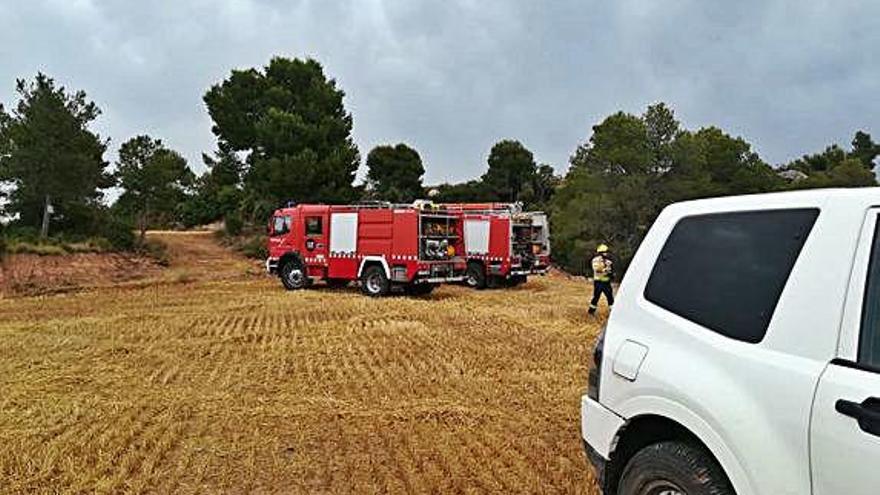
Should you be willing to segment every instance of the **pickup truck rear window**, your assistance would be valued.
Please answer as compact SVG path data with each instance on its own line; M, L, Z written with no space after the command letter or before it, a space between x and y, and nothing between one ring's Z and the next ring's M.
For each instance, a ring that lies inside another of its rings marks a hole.
M645 297L648 301L717 333L745 342L756 343L763 339L785 284L819 212L818 209L785 209L700 215L682 218L675 226L660 253L646 286Z

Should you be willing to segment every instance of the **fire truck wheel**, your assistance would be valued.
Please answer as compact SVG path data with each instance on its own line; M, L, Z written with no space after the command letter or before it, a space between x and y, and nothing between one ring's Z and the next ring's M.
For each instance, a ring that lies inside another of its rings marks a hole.
M364 294L372 297L376 297L386 295L390 289L390 282L385 274L384 270L381 266L373 265L364 269L361 278L361 289Z
M308 286L309 279L302 264L296 261L289 261L283 265L280 271L280 277L284 287L288 290L295 290L302 289Z
M479 263L469 263L466 272L466 284L470 287L478 289L484 289L487 283L486 276L483 266Z
M509 280L509 284L512 286L517 286L526 283L527 279L527 275L514 275L516 276L512 276Z

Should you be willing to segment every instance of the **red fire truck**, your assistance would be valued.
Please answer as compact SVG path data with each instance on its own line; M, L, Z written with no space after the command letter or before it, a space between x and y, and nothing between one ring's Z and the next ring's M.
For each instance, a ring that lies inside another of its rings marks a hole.
M523 212L517 203L475 203L471 204L448 204L440 206L448 211L461 213L464 244L464 253L467 263L467 285L477 288L504 284L517 285L526 281L529 275L544 275L549 268L550 260L549 226L546 215L542 212Z
M284 286L290 290L304 288L317 280L323 280L331 285L340 286L359 280L363 293L372 296L386 295L393 287L401 287L411 294L427 294L442 282L464 281L467 264L463 256L463 223L461 213L426 203L417 203L410 205L375 204L355 205L296 205L276 210L269 224L267 271L279 275Z

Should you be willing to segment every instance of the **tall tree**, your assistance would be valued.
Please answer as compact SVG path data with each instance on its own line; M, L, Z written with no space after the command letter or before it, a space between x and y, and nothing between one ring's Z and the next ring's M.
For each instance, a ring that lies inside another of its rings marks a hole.
M560 183L560 177L556 175L553 167L548 164L542 164L537 167L531 181L522 195L523 201L528 208L533 209L545 209Z
M643 119L634 115L619 112L608 117L599 124L593 127L593 134L587 143L580 145L571 159L572 168L581 168L591 173L610 175L643 174L652 170L654 157L648 135L648 130Z
M493 145L488 158L488 170L482 178L486 188L494 195L497 200L514 202L520 200L520 195L524 189L533 179L537 167L532 153L518 141L512 140L503 140Z
M167 223L173 218L179 205L183 204L186 199L188 189L193 185L195 177L182 156L176 152L165 147L161 140L142 135L127 140L120 148L116 172L122 192L116 206L133 217L140 232L140 237L142 241L146 231L152 225Z
M244 165L241 160L234 151L227 149L221 148L211 156L203 153L202 157L204 164L208 167L208 171L205 175L205 182L213 189L220 189L228 187L240 187L244 170Z
M876 185L876 179L873 172L876 157L880 152L880 145L874 142L869 134L862 131L857 131L852 141L852 148L849 153L836 144L828 145L823 152L804 156L786 165L784 169L796 170L807 175L806 179L796 181L790 186L797 189L828 187L859 187Z
M662 102L649 106L642 118L646 127L648 145L653 155L653 165L656 171L660 172L668 170L672 164L672 143L680 129L680 125L674 116L674 112Z
M64 219L69 225L73 218L98 207L102 194L100 189L109 187L114 183L106 170L107 163L102 159L107 144L87 127L99 116L100 110L94 102L89 101L83 91L69 92L63 87L56 87L54 80L39 72L33 81L18 80L15 87L20 99L11 116L0 110L0 181L12 187L7 208L9 213L17 215L22 224L40 228L41 237L48 236L51 221Z
M694 135L695 142L698 147L697 165L708 174L709 180L714 184L714 195L727 195L757 193L775 190L781 186L781 181L773 169L752 150L750 144L740 137L733 137L714 126L698 130Z
M437 186L431 190L437 192L430 198L435 201L442 203L460 203L490 201L498 199L488 191L483 181L476 179L465 182L452 184L446 183Z
M241 186L244 164L234 151L221 148L212 155L203 154L202 159L208 170L195 181L194 194L190 196L182 209L182 221L187 226L202 225L232 216L240 217L240 210L243 197Z
M716 128L706 128L693 132L680 129L672 111L662 104L652 106L641 116L619 113L610 116L593 128L593 134L572 156L570 170L551 202L551 218L553 225L556 258L571 270L582 270L587 255L601 242L611 243L621 260L620 266L624 268L653 221L665 205L680 200L711 196L760 192L780 188L783 182L768 164L762 161L745 140L733 137Z
M873 170L875 166L875 159L880 153L880 144L874 142L870 134L861 131L857 131L852 142L852 151L849 156L857 159L866 167Z
M805 155L787 165L786 168L798 170L808 175L819 172L826 172L841 163L846 159L846 152L835 143L825 148L823 152L809 155Z
M597 243L609 243L614 246L618 255L628 258L648 228L658 208L660 195L656 190L659 171L644 117L619 112L608 117L593 128L593 133L589 140L578 148L570 160L571 166L564 185L554 197L553 213L555 237L564 264L579 271L589 252Z
M212 130L223 145L234 151L246 152L248 169L244 175L247 197L267 199L276 204L288 199L317 202L344 202L354 198L356 191L352 184L360 160L358 151L351 137L352 118L343 105L343 93L332 79L327 79L321 65L315 60L272 58L264 69L235 70L223 83L212 86L203 97L214 123Z
M370 190L379 200L406 202L415 200L423 195L422 177L425 171L421 158L416 150L402 143L393 146L381 145L372 149L367 157L366 164L368 169L367 179Z

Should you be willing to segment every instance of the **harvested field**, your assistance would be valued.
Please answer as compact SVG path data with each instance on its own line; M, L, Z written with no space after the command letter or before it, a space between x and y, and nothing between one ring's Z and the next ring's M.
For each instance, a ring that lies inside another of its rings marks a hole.
M353 289L284 292L277 280L256 274L253 264L216 247L208 234L163 234L172 254L171 270L192 276L164 275L151 284L112 286L79 293L0 300L0 476L3 492L81 492L488 493L591 493L591 477L579 440L579 398L586 384L586 362L599 322L585 315L586 283L556 275L513 289L477 292L460 287L444 287L425 298L394 297L370 300Z

